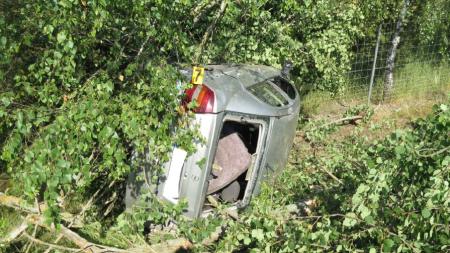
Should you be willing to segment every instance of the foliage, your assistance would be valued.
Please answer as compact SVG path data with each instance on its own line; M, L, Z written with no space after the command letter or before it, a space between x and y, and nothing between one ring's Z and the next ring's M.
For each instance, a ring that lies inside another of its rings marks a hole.
M448 60L450 57L450 43L449 39L450 29L450 17L449 13L450 9L450 2L443 0L436 1L426 1L421 9L422 15L418 18L417 22L419 38L423 44L427 45L432 44L437 44L441 48L438 48L440 54Z
M372 12L382 18L395 19L394 14L385 15L382 8L359 5L357 1L281 1L251 0L229 1L222 16L217 16L221 3L217 1L175 1L139 0L127 1L83 0L33 1L0 1L0 172L9 174L16 193L23 193L28 201L45 201L47 217L58 225L60 210L71 197L83 200L89 198L98 181L123 182L129 173L139 166L151 166L156 177L174 144L192 153L200 136L190 122L191 114L180 108L181 92L186 87L177 71L180 65L194 63L197 52L201 52L200 63L204 64L217 62L266 64L280 67L283 60L294 59L293 77L302 90L317 89L337 94L345 81L344 74L350 67L353 40L362 34ZM218 219L198 221L192 227L188 221L181 221L180 232L197 242L220 222L229 227L228 235L214 249L225 250L253 248L283 251L317 249L332 250L360 248L369 244L377 247L384 242L387 248L403 246L436 250L448 240L441 225L449 222L440 202L445 193L445 177L446 151L434 155L430 148L444 148L448 143L443 139L448 128L448 111L444 106L426 121L418 122L416 130L402 132L369 147L357 138L328 148L332 159L312 156L299 161L298 168L290 168L272 191L267 187L239 222ZM110 231L141 231L145 220L165 224L178 217L183 206L168 206L151 199L131 213L124 213ZM281 222L270 214L270 209L314 195L312 190L305 185L316 185L322 189L319 218ZM445 40L449 28L434 21L422 29L430 41ZM334 172L344 181L344 185L329 180L328 176L298 173L297 169L320 170L320 166ZM406 202L389 213L384 209L399 199ZM412 213L396 219L394 229L387 224L400 212ZM316 133L318 141L324 141L326 136L321 130ZM213 32L209 38L204 37L211 28ZM402 172L406 177L392 177ZM404 191L406 184L415 186ZM423 177L416 175L420 169ZM420 236L417 243L411 241Z
M1 157L17 188L21 188L29 199L43 198L49 206L48 217L57 218L59 199L71 193L83 195L97 177L106 177L110 180L123 180L133 167L131 157L133 152L142 153L149 145L150 162L156 171L159 165L167 159L167 154L173 145L178 145L192 152L192 141L198 138L196 132L186 127L189 117L179 109L179 89L176 80L180 79L174 67L167 64L162 56L153 53L171 42L164 41L164 27L172 27L168 24L157 29L158 25L148 21L150 17L144 11L143 3L130 7L119 1L82 2L64 1L55 2L39 1L28 3L19 1L9 3L10 10L0 19L7 25L2 27L2 38L6 38L6 47L2 54L2 66L0 70L4 84L1 89L0 117ZM164 42L160 44L154 41L147 43L154 34L160 34L157 38ZM160 3L161 12L168 11L168 6ZM135 18L117 19L122 15Z
M296 78L296 82L303 85L301 89L318 89L336 92L343 83L342 73L348 70L351 53L352 40L359 34L359 23L361 19L360 13L356 5L349 1L267 1L247 0L230 2L228 9L224 16L210 47L211 54L217 54L209 56L213 60L237 62L258 62L271 65L280 66L280 62L284 59L294 59L294 67L293 74Z
M358 10L351 2L330 4L326 1L298 3L294 1L262 1L250 0L229 2L221 20L215 24L213 36L204 49L199 47L200 40L216 17L219 6L218 2L175 1L170 3L150 0L122 1L62 1L3 1L0 22L0 76L2 81L0 104L0 141L2 169L12 175L17 188L23 189L28 199L42 198L49 204L48 217L57 217L59 202L69 193L83 194L96 178L101 176L120 181L130 172L132 151L140 153L149 145L150 164L157 171L173 144L192 151L192 140L197 138L196 133L187 127L189 118L178 108L180 87L176 81L179 77L173 62L192 62L196 51L202 50L202 63L215 62L263 63L278 66L285 57L298 59L294 73L299 81L317 84L317 89L338 90L343 70L348 67L350 39L357 34Z
M227 227L227 231L215 246L208 249L220 252L238 251L242 250L254 252L342 252L362 250L373 252L442 252L448 250L450 237L448 227L450 221L449 182L450 143L448 134L450 130L450 103L435 106L433 113L426 118L415 121L411 129L397 130L382 140L369 142L363 137L351 135L342 143L330 141L324 153L308 155L296 158L282 175L274 182L268 182L262 189L261 195L252 201L251 207L240 214L240 221L226 219L218 223ZM317 204L310 206L311 211L293 217L276 211L289 204L296 204L300 205L311 199ZM192 231L201 228L214 232L214 226L208 226L204 224L217 224L218 216L202 222L184 224ZM192 235L181 230L195 242L202 242L198 234ZM326 171L333 173L338 180L331 177ZM200 252L203 246L198 243Z

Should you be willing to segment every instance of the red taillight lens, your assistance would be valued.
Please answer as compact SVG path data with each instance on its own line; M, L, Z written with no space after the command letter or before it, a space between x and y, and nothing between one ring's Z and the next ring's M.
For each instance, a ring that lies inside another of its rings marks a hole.
M194 109L194 112L199 113L209 113L213 112L215 99L214 94L214 92L205 85L196 85L191 88L186 90L185 92L186 94L186 98L184 102L185 105L190 102L194 100L196 100L198 105L198 107Z

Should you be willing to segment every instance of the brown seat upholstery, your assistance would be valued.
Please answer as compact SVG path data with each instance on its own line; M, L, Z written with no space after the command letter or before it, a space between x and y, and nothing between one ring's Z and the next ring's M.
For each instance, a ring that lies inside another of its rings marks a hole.
M210 180L207 194L213 193L223 188L239 177L243 173L247 170L251 163L251 156L247 148L237 133L232 133L220 139L218 145L212 170L212 174L216 177Z

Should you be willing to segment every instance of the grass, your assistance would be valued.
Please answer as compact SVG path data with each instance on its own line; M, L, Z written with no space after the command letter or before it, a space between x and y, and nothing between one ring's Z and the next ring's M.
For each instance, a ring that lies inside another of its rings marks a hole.
M378 139L398 128L406 128L410 122L418 118L424 117L429 114L432 110L433 105L447 101L448 96L450 96L450 65L446 64L442 64L438 66L421 63L411 63L405 65L394 74L395 88L390 99L381 102L383 86L382 77L377 78L374 88L371 106L374 112L369 125L365 128L371 128L378 129L378 131L373 131L363 130L362 134L371 139ZM345 88L343 94L333 98L330 93L321 91L312 92L302 99L302 112L303 116L313 120L333 121L342 117L345 111L352 107L363 104L367 104L367 91L362 85L358 84L359 90ZM338 128L340 129L329 137L338 142L347 136L354 134L354 126L349 125ZM303 140L296 140L297 143Z
M20 217L19 213L9 208L0 207L0 238L5 238L8 233L9 233L11 229L18 225L21 221L21 217ZM0 245L0 253L1 251L1 243Z
M434 65L427 63L413 62L398 68L394 75L394 90L391 96L387 102L382 103L384 75L377 77L374 84L371 101L373 105L380 107L392 106L395 111L398 107L409 107L407 111L408 117L417 114L421 116L429 112L430 105L445 100L450 92L450 65L445 63L438 65ZM364 103L367 103L367 84L355 83L343 88L343 92L340 96L333 97L331 93L322 91L311 92L302 99L303 113L309 115L335 114L344 110L348 107Z

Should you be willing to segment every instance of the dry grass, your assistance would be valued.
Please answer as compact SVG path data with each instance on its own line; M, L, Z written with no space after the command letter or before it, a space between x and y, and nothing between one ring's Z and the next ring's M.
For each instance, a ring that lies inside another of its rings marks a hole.
M450 95L450 81L447 85L432 86L427 90L415 93L413 92L404 93L403 96L396 96L392 99L386 102L371 105L375 113L373 119L374 123L386 120L398 120L401 122L407 122L426 115L430 112L434 104L445 102ZM343 113L351 107L367 103L367 101L360 99L333 99L323 92L318 92L307 95L302 102L302 112L306 117L314 119L335 119L341 117ZM400 128L402 125L398 125Z
M444 62L439 64L434 64L421 62L417 59L397 69L394 74L395 87L389 101L381 103L381 99L383 96L383 86L384 76L376 77L371 101L376 108L380 108L381 114L385 114L397 116L402 119L411 119L425 115L431 109L430 105L441 102L447 99L450 91L450 64ZM314 118L330 117L330 115L338 115L349 107L367 103L367 83L349 83L348 86L343 88L344 92L334 99L329 92L313 92L302 98L303 113ZM398 109L402 113L397 113Z
M353 125L347 125L341 126L333 133L329 137L329 141L334 142L338 142L351 135L358 135L367 137L368 141L382 138L396 129L407 128L411 122L418 118L422 118L429 114L432 110L433 105L446 102L450 94L450 81L447 85L429 86L429 89L421 92L413 92L403 93L403 96L397 96L387 102L370 105L374 112L369 122L365 123L360 122L357 126ZM326 93L316 93L310 95L303 100L303 116L313 120L324 120L330 122L337 119L342 118L344 113L350 108L359 105L368 103L365 101L353 99L348 99L344 101L339 101L335 99L323 99ZM302 130L299 130L295 141L293 152L306 152L308 145L302 137Z

